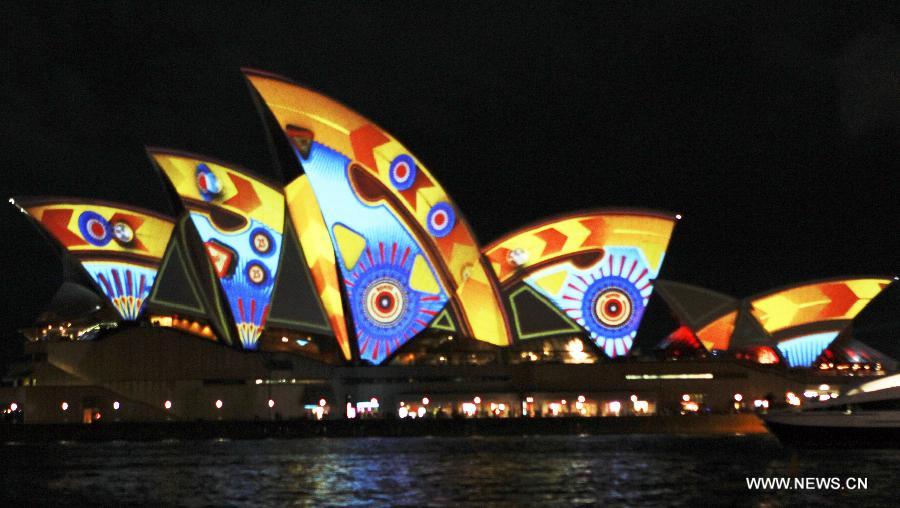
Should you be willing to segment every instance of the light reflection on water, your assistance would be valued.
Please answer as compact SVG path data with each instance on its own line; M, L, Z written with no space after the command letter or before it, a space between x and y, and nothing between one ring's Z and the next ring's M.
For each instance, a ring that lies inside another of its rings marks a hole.
M315 506L593 504L660 506L726 505L731 506L780 506L801 503L852 503L856 505L893 505L900 452L890 450L789 452L768 436L697 437L693 436L529 436L471 438L395 438L133 443L67 444L0 446L0 489L10 503L79 504L253 505L258 506L307 504ZM748 491L744 478L749 476L832 477L868 477L869 484L866 492L832 491Z

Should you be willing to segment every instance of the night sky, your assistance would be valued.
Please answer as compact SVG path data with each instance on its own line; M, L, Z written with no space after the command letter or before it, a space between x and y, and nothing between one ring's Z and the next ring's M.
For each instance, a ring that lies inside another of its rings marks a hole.
M3 195L59 195L114 200L172 213L163 188L144 153L144 145L178 148L236 162L265 176L276 177L265 133L239 68L245 65L287 76L346 103L395 135L433 172L464 212L482 243L544 216L588 208L630 206L682 213L660 277L706 286L741 297L791 282L847 274L900 274L900 177L900 10L897 3L719 4L682 3L678 6L472 2L468 5L326 2L229 6L147 2L80 4L78 9L50 3L16 13L6 4L0 13L0 163ZM0 206L2 337L33 320L61 282L61 266L45 239L11 206ZM900 291L896 283L862 315L856 324L870 335L900 337ZM672 326L656 301L641 334L658 337Z

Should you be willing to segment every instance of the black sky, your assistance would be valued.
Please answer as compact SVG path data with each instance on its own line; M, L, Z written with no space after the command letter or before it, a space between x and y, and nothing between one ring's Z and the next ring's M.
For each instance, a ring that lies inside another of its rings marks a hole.
M614 206L653 208L682 213L661 276L743 296L794 281L845 274L900 274L900 183L900 9L895 2L772 4L718 2L675 5L541 2L445 4L302 2L240 5L134 2L64 5L50 3L18 10L5 3L0 16L0 147L1 195L67 195L117 200L169 212L166 196L142 150L144 145L173 147L237 162L264 175L274 176L265 134L238 68L249 66L288 76L347 103L401 139L436 175L466 215L483 243L539 217L578 209ZM11 206L1 206L0 269L4 332L30 322L59 285L61 268L49 246ZM895 286L877 302L868 326L896 337L900 292Z

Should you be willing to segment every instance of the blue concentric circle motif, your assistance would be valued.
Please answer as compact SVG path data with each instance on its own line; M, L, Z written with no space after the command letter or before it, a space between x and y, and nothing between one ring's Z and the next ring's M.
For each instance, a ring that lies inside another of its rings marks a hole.
M391 183L397 190L402 191L409 189L415 182L417 175L417 166L413 158L405 154L401 154L394 158L390 165L389 175Z
M427 218L427 229L434 237L441 238L447 235L452 231L456 221L455 211L452 206L445 202L441 202L434 205L428 213Z
M96 212L90 211L85 211L79 217L78 222L80 231L83 238L91 244L98 247L102 247L108 244L112 238L112 228L106 219Z
M354 284L360 289L355 291L353 304L359 310L357 314L365 317L364 322L356 324L368 335L383 338L392 338L415 332L414 320L419 314L419 298L413 298L405 282L409 278L406 273L390 265L384 264L364 272Z
M245 276L250 283L255 286L264 286L271 283L271 275L265 265L257 261L251 261L247 263L245 270Z
M618 276L606 276L596 280L588 287L581 302L581 314L588 329L595 334L604 338L613 339L628 336L637 331L644 309L644 298L636 285L626 278Z
M251 249L257 254L263 257L270 257L275 251L275 242L271 233L266 228L258 227L251 231L249 239Z

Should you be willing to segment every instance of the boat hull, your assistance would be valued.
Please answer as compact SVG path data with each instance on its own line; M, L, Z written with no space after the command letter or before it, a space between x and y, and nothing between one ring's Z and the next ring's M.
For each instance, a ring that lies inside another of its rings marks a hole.
M896 449L900 448L900 426L821 426L801 425L787 422L765 421L766 426L779 440L783 445L800 448L873 448Z

